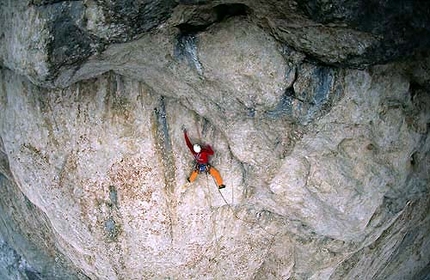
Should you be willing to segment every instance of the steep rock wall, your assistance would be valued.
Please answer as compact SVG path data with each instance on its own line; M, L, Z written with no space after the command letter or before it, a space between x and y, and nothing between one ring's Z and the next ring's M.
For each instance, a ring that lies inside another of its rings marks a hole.
M254 2L233 5L178 3L154 2L155 11L173 12L170 17L152 17L156 30L134 29L131 21L121 22L121 14L128 12L108 1L86 2L33 1L28 10L22 7L23 14L32 15L48 7L78 17L89 10L104 14L110 11L110 19L91 14L98 23L92 30L105 40L99 54L75 53L71 56L47 56L47 72L28 74L27 69L39 69L31 63L12 64L3 56L5 68L1 69L0 108L1 164L1 221L2 275L15 275L21 279L299 279L349 279L357 277L381 279L421 279L428 274L429 226L429 129L428 58L372 67L364 70L339 68L315 62L307 41L286 45L289 36L299 36L293 31L302 24L303 17L289 30L274 28L271 20L272 33L257 19L271 11L278 17L296 6L287 2L285 9L273 12L270 0L257 10ZM211 178L203 174L192 185L185 181L194 164L181 134L183 125L187 128L193 141L213 144L216 154L211 163L221 172L227 187L219 192ZM346 49L324 36L327 26L316 25L318 32L299 31L319 42L318 51L341 65L363 37L374 35L358 33L341 41ZM19 2L7 2L8 7L25 4ZM102 27L108 23L112 27L107 34ZM366 66L368 57L363 55L361 64Z

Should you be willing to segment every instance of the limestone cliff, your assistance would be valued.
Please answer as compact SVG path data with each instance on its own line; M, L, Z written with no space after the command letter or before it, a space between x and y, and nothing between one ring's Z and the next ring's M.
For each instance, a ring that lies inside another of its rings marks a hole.
M0 85L0 275L2 279L428 279L430 259L429 133L430 113L429 4L418 1L237 1L107 1L6 0L1 3ZM193 159L183 139L183 127L187 128L193 142L211 144L216 153L210 162L220 171L227 187L219 191L209 175L201 174L192 185L186 181L193 167Z

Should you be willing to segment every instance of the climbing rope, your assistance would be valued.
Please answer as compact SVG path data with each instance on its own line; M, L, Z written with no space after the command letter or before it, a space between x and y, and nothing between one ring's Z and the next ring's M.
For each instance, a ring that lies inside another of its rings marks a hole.
M275 238L278 234L279 233L272 233L266 229L259 223L256 221L252 221L241 218L237 215L234 209L231 205L226 199L219 188L216 186L218 190L218 191L222 198L225 203L232 212L234 217L238 220L243 221L241 222L247 223L254 226L255 225L256 225L264 231L270 235ZM216 183L217 182L213 181L215 184L216 185Z
M266 251L263 255L267 256L272 248L272 247L275 242L276 238L279 233L274 234L269 231L262 226L262 225L255 221L250 221L240 218L235 212L233 208L230 203L226 200L220 189L216 186L217 187L218 191L225 203L229 208L232 211L233 215L236 219L241 221L252 225L256 225L262 229L265 232L271 236L272 236L271 240L268 245ZM214 225L214 231L215 237L217 241L217 254L219 254L220 248L219 242L217 237L216 234L216 228ZM206 184L209 189L209 182L208 184L209 179L207 174L206 172L207 184ZM216 182L214 181L215 185L216 185ZM208 188L209 192L210 194L210 188L209 190Z
M216 244L216 254L219 254L220 250L220 246L219 241L216 230L216 223L214 219L213 218L213 212L211 208L212 206L211 192L210 187L208 182L209 182L208 176L208 172L206 169L206 183L207 191L208 195L205 197L208 197L209 207L210 219L213 225L213 233L215 238ZM202 136L197 121L195 121L195 128L197 132L200 145L201 143L202 145Z
M226 199L218 187L215 181L213 181L217 187L218 191L222 198L225 203L232 212L234 217L238 220L243 221L241 222L247 223L251 225L256 225L260 228L265 232L274 237L278 236L277 235L277 234L272 233L266 229L260 224L256 221L251 221L240 218L236 213L234 209L231 205ZM199 127L197 121L193 123L195 123L196 131L197 131L200 143L202 143L202 138ZM209 181L207 172L206 171L207 183ZM207 184L207 186L209 191L209 195L210 195L210 191L208 183ZM233 191L232 193L232 202L233 200ZM210 205L212 205L211 201L210 200ZM216 236L215 236L217 240L218 240Z
M212 202L210 192L211 194L210 190L209 181L207 171L206 174L206 184L208 193L209 201L209 205L210 211L209 211L211 216L210 217L213 227L213 233L215 237L216 243L216 255L218 255L220 251L220 246L218 237L216 231L216 222L214 221L212 216L213 212L211 208L212 206Z

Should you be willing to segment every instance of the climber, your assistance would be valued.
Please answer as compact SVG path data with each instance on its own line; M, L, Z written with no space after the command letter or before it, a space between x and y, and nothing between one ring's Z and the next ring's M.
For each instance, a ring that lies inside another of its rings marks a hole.
M194 156L195 160L195 167L190 176L187 180L188 182L192 182L196 179L198 174L205 172L210 174L214 178L219 189L225 188L225 186L218 170L209 164L209 156L213 155L214 152L209 144L203 147L197 143L193 145L189 139L185 128L183 128L185 141L188 147Z

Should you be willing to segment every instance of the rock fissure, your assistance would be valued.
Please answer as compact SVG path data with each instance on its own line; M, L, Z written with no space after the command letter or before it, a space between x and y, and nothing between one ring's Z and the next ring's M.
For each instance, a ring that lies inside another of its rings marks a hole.
M173 243L174 235L174 228L177 221L177 217L176 210L177 200L175 196L176 178L175 172L176 166L173 156L172 144L170 139L166 107L164 96L161 96L159 102L159 106L154 109L155 118L154 127L154 136L156 140L157 150L161 158L161 162L163 171L164 183L165 184L164 189L166 197L166 202L169 208L170 235Z

